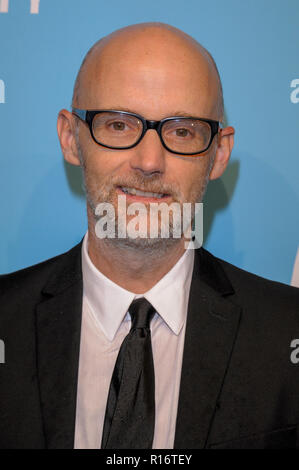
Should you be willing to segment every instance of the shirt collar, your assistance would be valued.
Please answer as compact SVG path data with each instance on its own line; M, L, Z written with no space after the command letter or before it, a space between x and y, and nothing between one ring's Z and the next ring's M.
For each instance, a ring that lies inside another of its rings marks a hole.
M187 249L181 257L168 273L149 290L143 294L138 294L128 291L112 281L108 278L95 267L90 258L88 252L88 231L83 238L82 250L83 295L92 313L102 329L106 337L112 342L115 335L126 315L130 305L135 298L144 297L150 302L171 330L178 335L186 319L188 306L189 292L192 276L194 257L194 253L193 249Z

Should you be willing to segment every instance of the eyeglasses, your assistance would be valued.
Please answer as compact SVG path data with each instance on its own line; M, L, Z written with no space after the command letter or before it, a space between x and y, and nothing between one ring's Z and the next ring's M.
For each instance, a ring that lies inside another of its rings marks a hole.
M219 121L193 117L169 117L159 121L148 120L137 114L124 111L108 110L84 110L76 108L72 108L72 113L88 125L92 137L95 142L100 145L107 148L120 150L133 148L141 141L148 129L152 129L156 130L160 138L162 145L171 153L182 155L198 155L208 150L213 140L219 129Z

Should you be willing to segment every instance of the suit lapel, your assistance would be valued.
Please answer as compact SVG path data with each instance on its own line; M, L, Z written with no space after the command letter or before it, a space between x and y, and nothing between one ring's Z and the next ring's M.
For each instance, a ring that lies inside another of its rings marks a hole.
M195 258L193 274L190 290L181 380L174 449L195 448L205 448L213 418L228 365L239 325L240 308L227 299L234 291L219 262L208 252L202 248L195 251Z
M43 290L44 299L37 307L36 313L37 349L37 361L42 411L47 448L73 448L75 423L78 367L79 359L82 301L81 243L58 259L58 267L54 268L55 273Z

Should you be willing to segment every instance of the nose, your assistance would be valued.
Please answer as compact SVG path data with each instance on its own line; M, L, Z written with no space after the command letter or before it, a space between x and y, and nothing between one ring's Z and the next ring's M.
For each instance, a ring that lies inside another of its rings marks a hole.
M166 150L162 145L159 135L155 129L148 129L145 134L143 138L136 147L132 149L133 153L130 163L132 169L139 171L148 176L158 173L163 174L165 170L165 154Z

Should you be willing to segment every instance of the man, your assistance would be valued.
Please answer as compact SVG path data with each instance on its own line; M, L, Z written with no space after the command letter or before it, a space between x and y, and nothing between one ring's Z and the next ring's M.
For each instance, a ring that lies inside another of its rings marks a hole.
M124 223L117 209L124 199L126 211L131 203L142 204L148 209L153 202L178 203L179 208L202 201L208 181L220 177L227 166L233 145L234 129L217 125L223 120L222 87L215 63L209 53L188 35L168 25L149 23L124 28L100 40L87 54L76 79L71 113L63 109L58 116L58 134L65 161L83 168L87 200L88 232L81 243L65 254L24 270L1 277L0 330L6 352L6 363L0 366L0 447L5 448L238 448L294 448L298 446L299 400L299 366L291 357L291 342L299 336L299 290L255 276L216 258L204 249L186 249L186 234L181 227L180 237L175 236L177 225L173 215L169 223L170 237L161 237L165 221L162 214L158 220L158 235L150 238L148 225L145 237L120 236L134 218L129 211ZM103 237L101 204L109 204L116 212L105 219L107 226L117 229L115 237ZM138 219L138 227L152 220L148 211Z

